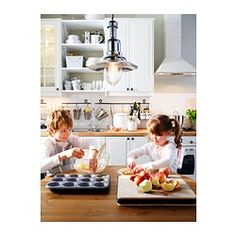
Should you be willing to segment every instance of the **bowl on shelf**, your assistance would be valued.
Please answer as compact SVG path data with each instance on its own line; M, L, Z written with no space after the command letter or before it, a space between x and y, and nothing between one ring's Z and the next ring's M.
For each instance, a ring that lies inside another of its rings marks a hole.
M74 168L77 172L84 174L89 174L100 173L105 170L106 167L108 166L110 158L110 154L106 152L102 152L100 156L98 158L97 168L95 172L89 169L89 160L90 160L88 156L89 155L89 151L88 150L84 150L85 155L84 156L83 158L79 159L75 159Z

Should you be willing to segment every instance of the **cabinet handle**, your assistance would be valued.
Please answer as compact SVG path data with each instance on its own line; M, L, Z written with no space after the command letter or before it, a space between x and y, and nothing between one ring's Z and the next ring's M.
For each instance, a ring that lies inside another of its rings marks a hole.
M129 91L129 88L127 88L127 91Z

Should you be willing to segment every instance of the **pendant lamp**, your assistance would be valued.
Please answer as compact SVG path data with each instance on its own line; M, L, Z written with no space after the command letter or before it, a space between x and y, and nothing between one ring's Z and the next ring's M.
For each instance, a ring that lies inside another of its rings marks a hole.
M138 68L138 66L132 63L127 61L125 57L121 55L121 44L120 40L115 37L117 37L117 33L118 23L113 19L115 15L112 15L107 28L111 29L110 30L110 39L108 39L107 44L107 51L106 55L103 59L103 60L97 63L93 64L89 66L89 69L96 71L104 71L104 78L107 82L109 84L113 86L115 86L119 81L121 77L123 72L127 72L132 71Z

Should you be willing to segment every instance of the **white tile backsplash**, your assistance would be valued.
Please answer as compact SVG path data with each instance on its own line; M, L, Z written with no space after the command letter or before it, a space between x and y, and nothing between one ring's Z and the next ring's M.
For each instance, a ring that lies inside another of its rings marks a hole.
M145 97L146 101L150 103L150 110L152 114L164 114L171 115L174 111L178 111L179 114L185 114L185 111L189 108L196 108L196 93L154 93L153 97ZM96 108L100 106L93 103L98 103L99 99L102 99L103 102L128 102L132 103L136 101L137 102L142 102L143 97L107 97L102 94L86 94L88 95L82 94L81 95L75 94L71 94L64 97L58 98L48 97L44 97L44 101L48 104L48 110L52 110L60 107L61 102L82 102L86 99L93 104L90 104ZM130 105L113 105L113 113L120 112L128 112ZM109 105L102 105L105 109L109 110ZM82 107L85 105L81 105Z

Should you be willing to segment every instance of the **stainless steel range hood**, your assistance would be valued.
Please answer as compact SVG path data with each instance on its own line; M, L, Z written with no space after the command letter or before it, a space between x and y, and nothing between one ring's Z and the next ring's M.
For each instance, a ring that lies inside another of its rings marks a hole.
M191 77L196 75L196 70L192 65L182 58L181 53L181 15L171 14L167 14L169 15L164 15L164 23L165 45L165 58L155 73L155 76L162 77Z

